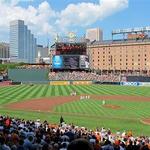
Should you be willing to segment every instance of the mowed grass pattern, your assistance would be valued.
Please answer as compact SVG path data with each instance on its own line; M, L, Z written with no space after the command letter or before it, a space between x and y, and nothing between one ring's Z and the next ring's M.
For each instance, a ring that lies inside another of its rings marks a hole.
M119 130L133 130L134 133L139 134L146 134L150 135L150 126L144 125L140 122L140 119L150 117L150 102L134 102L113 100L109 100L105 103L121 106L121 109L115 110L109 109L102 106L101 101L92 100L86 100L73 102L61 105L54 108L52 113L48 113L30 112L9 110L5 108L5 105L11 103L26 100L43 97L58 96L65 96L70 95L70 91L76 90L78 95L83 94L107 95L128 95L143 96L150 97L150 88L146 87L129 87L121 86L99 85L88 85L90 86L85 85L79 86L72 85L68 86L60 86L38 85L31 86L29 85L20 85L18 86L0 87L0 114L5 114L17 117L28 119L35 119L39 118L43 120L47 119L51 122L58 123L60 115L64 116L66 122L72 123L72 122L78 125L87 127L92 128L100 127L104 126L110 128L114 131Z

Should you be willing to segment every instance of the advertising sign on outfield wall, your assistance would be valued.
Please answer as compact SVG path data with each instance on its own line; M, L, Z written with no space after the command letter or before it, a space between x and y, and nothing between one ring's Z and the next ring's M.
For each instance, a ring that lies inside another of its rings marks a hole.
M120 84L124 86L140 86L140 82L121 82Z
M140 86L150 86L150 82L142 82L141 81Z

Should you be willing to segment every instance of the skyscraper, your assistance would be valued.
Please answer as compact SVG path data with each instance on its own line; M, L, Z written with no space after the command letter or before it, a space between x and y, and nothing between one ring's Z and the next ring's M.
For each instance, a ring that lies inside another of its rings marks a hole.
M86 39L88 39L92 42L93 41L102 41L103 39L103 33L101 29L99 28L94 28L90 29L87 29L86 32Z
M0 43L0 60L4 58L9 58L9 44L7 43Z
M10 23L10 59L15 62L19 62L34 63L35 61L36 43L36 38L35 40L34 36L28 28L27 25L25 25L23 20L16 20L11 22Z

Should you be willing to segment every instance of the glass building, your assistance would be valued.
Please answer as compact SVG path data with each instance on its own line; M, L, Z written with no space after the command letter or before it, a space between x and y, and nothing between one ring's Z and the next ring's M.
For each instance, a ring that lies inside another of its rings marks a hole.
M34 63L35 63L36 43L36 38L35 40L34 36L28 28L27 25L25 25L23 20L15 20L10 22L10 57L11 61L16 62Z

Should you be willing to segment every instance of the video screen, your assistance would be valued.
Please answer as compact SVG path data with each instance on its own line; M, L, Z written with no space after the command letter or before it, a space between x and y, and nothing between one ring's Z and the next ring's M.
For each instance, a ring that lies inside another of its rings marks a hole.
M80 58L80 68L87 69L89 68L89 57L86 55L81 55Z
M53 69L88 69L89 67L89 57L86 55L55 55L53 56L52 65Z
M63 59L64 57L63 61L64 59L64 68L67 69L78 69L79 67L79 56L64 56Z

